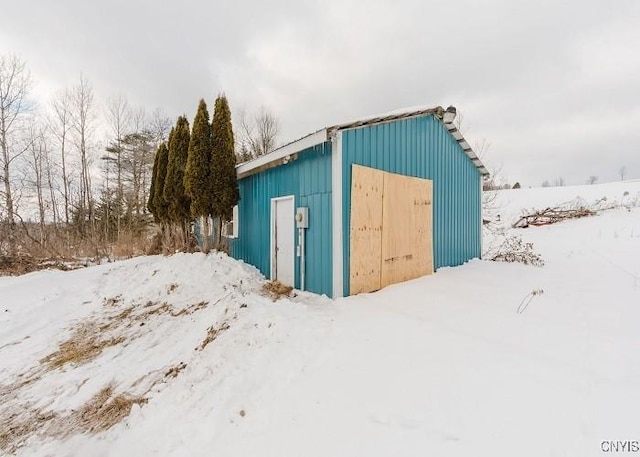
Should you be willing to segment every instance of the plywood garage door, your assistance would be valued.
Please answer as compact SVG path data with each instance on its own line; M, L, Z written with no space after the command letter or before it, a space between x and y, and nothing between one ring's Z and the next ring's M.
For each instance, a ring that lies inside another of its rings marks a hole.
M381 287L433 273L432 232L432 212L431 208L432 184L430 180L404 176L396 174L385 173L384 178L382 255L381 270Z
M432 218L432 181L428 180L389 173L362 166L352 165L350 276L350 294L377 290L388 285L433 273Z
M383 200L384 172L363 166L353 165L352 170L351 203L350 234L350 294L373 291L381 289L381 263Z

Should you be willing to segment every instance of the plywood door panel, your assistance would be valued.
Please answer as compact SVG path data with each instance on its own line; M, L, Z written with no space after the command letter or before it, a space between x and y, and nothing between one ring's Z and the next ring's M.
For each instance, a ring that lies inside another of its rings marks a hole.
M350 294L375 291L381 289L381 251L384 172L374 169L352 164L351 201L350 228Z
M432 221L432 183L428 180L388 173L384 174L381 273L381 287L419 277L433 272Z

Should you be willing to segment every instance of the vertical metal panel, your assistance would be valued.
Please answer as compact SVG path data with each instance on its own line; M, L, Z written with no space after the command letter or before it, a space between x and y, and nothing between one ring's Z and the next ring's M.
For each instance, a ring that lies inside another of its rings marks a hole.
M342 184L343 204L343 262L344 292L348 295L349 261L349 220L351 200L351 165L355 163L391 172L433 180L433 212L434 260L435 268L459 265L470 259L481 255L481 214L480 173L442 123L432 115L343 131L343 180Z
M309 227L306 231L306 262L305 289L316 293L332 295L332 238L331 173L331 144L327 142L298 153L298 159L286 164L244 178L239 181L240 194L239 211L239 229L238 238L232 241L231 250L232 256L255 266L268 278L270 271L270 226L271 222L270 199L287 195L294 195L296 207L306 205L309 209ZM295 258L295 286L300 288L300 270L299 258ZM296 229L296 247L298 239Z

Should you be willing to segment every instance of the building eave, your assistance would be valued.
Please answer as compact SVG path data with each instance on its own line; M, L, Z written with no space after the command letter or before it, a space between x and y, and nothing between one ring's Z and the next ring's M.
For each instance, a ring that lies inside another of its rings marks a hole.
M328 141L328 134L327 129L322 129L297 140L284 145L269 153L247 162L237 165L236 170L238 179L240 179L260 172L267 169L276 167L287 163L296 158L297 153L309 148L323 143Z
M487 178L491 175L475 152L467 142L464 138L461 133L453 123L445 123L444 125L453 137L458 143L464 152L469 158L476 167L483 178Z
M389 122L417 117L433 115L443 124L475 166L483 178L490 176L488 171L461 133L453 123L445 123L443 119L445 111L442 107L419 107L397 110L384 114L376 115L324 128L297 140L280 147L270 153L236 166L238 180L268 169L283 165L297 158L297 153L330 140L336 131L354 129Z

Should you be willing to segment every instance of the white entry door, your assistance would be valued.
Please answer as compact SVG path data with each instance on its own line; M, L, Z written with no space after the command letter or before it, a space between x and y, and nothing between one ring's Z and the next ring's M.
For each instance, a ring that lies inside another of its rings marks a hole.
M271 277L278 280L285 285L294 286L294 256L295 252L294 205L294 196L289 196L272 199L272 247L271 251L272 259L272 264Z

